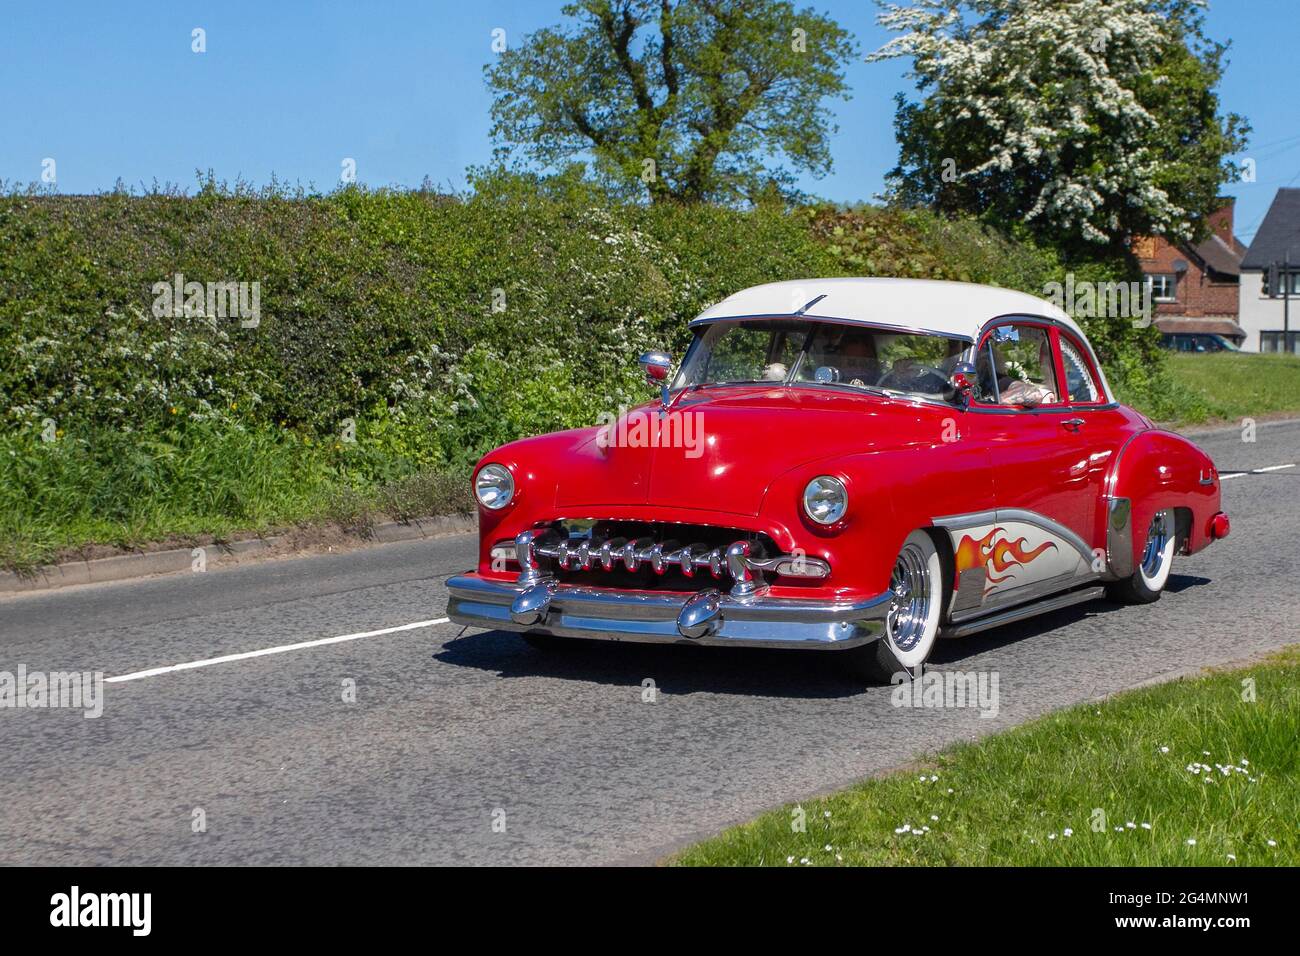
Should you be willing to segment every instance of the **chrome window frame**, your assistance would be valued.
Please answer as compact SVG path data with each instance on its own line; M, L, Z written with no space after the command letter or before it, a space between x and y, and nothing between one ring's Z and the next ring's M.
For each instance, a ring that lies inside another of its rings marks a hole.
M801 314L797 313L762 313L750 315L721 316L692 320L687 327L692 329L703 328L719 323L729 322L798 320L812 324L829 324L875 330L887 333L926 335L966 343L966 348L959 354L965 361L977 340L967 335L914 326L904 326L887 323L865 322L861 320ZM800 359L790 367L785 378L779 381L721 383L717 385L790 387L837 390L856 395L871 394L881 395L881 391L868 387L858 387L843 383L824 383L793 380L802 364L803 354L802 349ZM934 396L897 392L887 392L885 397L900 401L912 401L960 409L963 405ZM703 336L701 332L693 340L682 360L670 391L676 393L687 387L675 384L685 366L691 350Z
M1026 410L1012 407L965 404L928 396L890 395L893 399L918 402L982 414L1071 413L1114 410L1120 403L1115 399L1095 351L1084 333L1050 316L1028 312L999 314L984 322L973 337L960 333L942 331L921 326L905 326L888 323L872 323L854 319L793 313L765 313L697 318L687 324L693 330L721 322L793 319L817 323L827 323L875 329L887 332L931 335L969 343L961 357L973 364L979 344L995 326L1019 319L1023 319L1050 326L1073 337L1084 349L1097 374L1100 396L1094 403L1065 403ZM735 383L784 387L795 385L802 388L839 389L855 394L864 394L863 390L837 383L791 382L787 380L769 383ZM682 386L673 385L672 392L680 391ZM677 373L685 364L685 355Z
M1090 343L1081 330L1077 332L1070 326L1052 317L1029 313L1003 314L987 321L980 328L970 353L972 363L979 343L998 325L1022 319L1054 327L1060 332L1071 335L1086 351L1087 357L1097 371L1101 395L1097 400L1091 403L1079 403L1061 402L1057 404L1026 409L1009 406L991 406L973 403L966 407L968 411L979 414L1051 414L1088 412L1113 410L1120 405L1111 392L1100 363Z

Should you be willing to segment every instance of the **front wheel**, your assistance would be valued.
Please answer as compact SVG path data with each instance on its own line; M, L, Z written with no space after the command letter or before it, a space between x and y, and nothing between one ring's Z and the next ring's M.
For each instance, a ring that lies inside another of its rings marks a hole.
M929 656L937 637L943 605L944 582L940 558L933 541L925 531L918 530L909 535L900 552L891 579L892 598L887 612L885 635L870 644L845 652L854 673L869 679L888 682L900 671L918 669Z
M1139 565L1129 577L1106 586L1109 598L1126 603L1152 603L1158 600L1170 574L1176 545L1176 525L1173 510L1163 510L1155 513L1150 524Z

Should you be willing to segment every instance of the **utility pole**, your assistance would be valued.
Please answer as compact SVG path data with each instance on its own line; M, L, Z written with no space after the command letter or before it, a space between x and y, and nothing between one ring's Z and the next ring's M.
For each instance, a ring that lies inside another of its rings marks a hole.
M1289 289L1290 285L1289 268L1289 249L1284 253L1283 266L1283 279L1284 321L1282 352L1289 352L1293 351L1290 344L1289 331Z

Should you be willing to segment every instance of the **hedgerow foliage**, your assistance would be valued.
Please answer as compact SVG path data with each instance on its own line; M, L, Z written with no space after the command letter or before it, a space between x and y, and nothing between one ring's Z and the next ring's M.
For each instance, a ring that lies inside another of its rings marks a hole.
M711 208L621 209L574 197L514 189L486 191L466 200L425 193L345 190L323 197L209 189L194 196L0 197L0 411L6 430L39 430L48 418L60 428L147 432L185 421L231 421L288 428L319 436L339 435L347 420L423 463L461 463L493 445L522 434L591 422L597 410L644 397L633 358L650 345L682 348L687 318L739 287L796 275L839 274L835 259L802 222L774 208L742 213ZM154 316L154 286L178 273L188 282L260 282L260 324L246 329L234 318Z

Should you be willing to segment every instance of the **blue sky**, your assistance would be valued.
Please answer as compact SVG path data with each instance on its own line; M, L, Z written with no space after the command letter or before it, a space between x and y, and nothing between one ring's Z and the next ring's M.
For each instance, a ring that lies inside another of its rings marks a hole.
M333 2L94 2L52 3L9 2L0 20L0 90L4 100L0 138L0 180L23 184L40 179L43 159L54 158L59 192L82 193L110 188L119 177L130 186L168 181L193 188L196 169L211 170L220 178L266 182L270 177L328 188L337 182L344 157L356 159L358 179L370 185L417 185L427 175L437 184L460 187L466 166L490 158L488 99L482 76L494 29L502 28L510 42L559 19L560 0ZM1234 43L1221 91L1225 108L1247 115L1255 129L1246 155L1256 160L1258 181L1226 190L1237 197L1237 233L1248 242L1278 186L1300 184L1300 122L1287 97L1295 71L1295 0L1213 0L1207 21L1211 36ZM897 158L892 125L894 92L910 88L902 61L879 64L854 63L848 73L853 99L835 105L840 129L833 142L834 173L802 184L810 192L840 201L870 199ZM874 21L876 7L867 0L812 0L856 34L865 52L888 39ZM207 53L191 52L191 30L206 30Z

